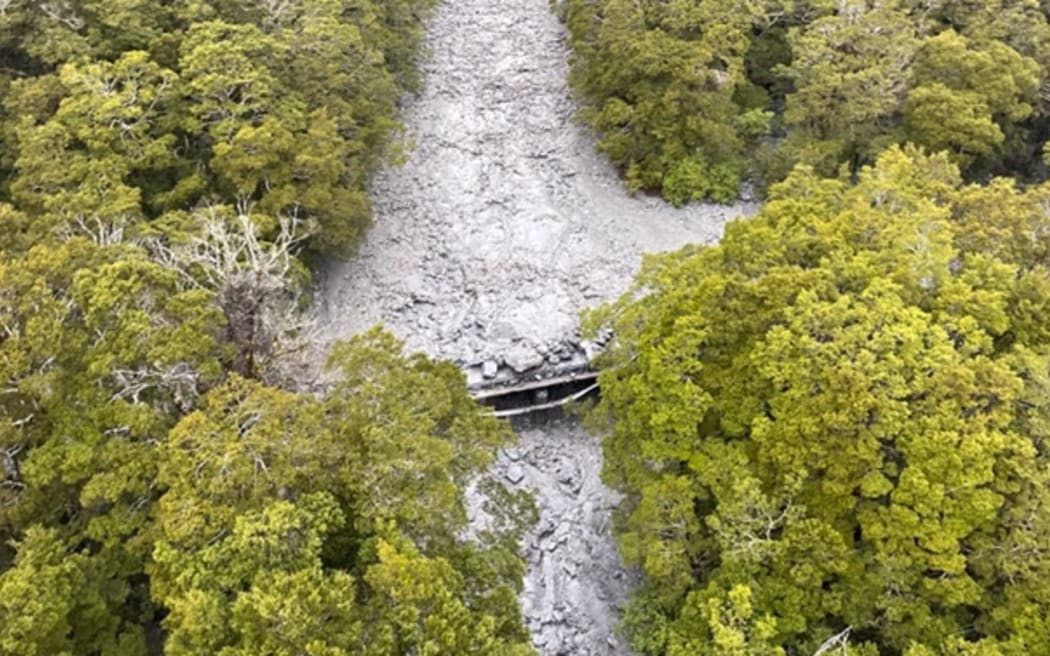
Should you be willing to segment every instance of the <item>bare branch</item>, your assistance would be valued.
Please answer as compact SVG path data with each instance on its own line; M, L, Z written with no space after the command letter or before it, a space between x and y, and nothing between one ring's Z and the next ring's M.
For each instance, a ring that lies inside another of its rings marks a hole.
M128 400L136 404L142 402L141 397L152 389L170 395L177 407L184 410L193 406L199 387L199 373L185 362L179 362L163 370L150 366L141 366L135 369L115 369L108 374L109 382L117 389L110 399L115 400L119 399Z
M839 647L841 656L847 656L847 645L851 631L851 627L846 627L843 631L827 639L812 656L822 656L827 653L830 653L834 648Z
M67 0L51 0L53 1L41 3L39 7L45 16L77 32L84 27L85 23L83 19L75 13L74 9Z
M61 228L59 236L64 240L76 236L85 236L101 248L125 242L125 229L129 223L127 215L122 215L112 222L105 222L96 215L89 218L78 214L75 218L68 222Z
M183 285L188 288L201 288L213 292L227 319L227 337L237 348L236 369L244 374L271 379L279 375L288 357L303 351L303 339L313 336L316 324L314 316L301 312L303 287L300 277L302 269L296 255L302 242L309 234L306 225L296 212L279 216L276 233L270 241L260 240L249 212L251 206L241 203L233 218L211 209L199 216L200 227L197 233L184 242L171 246L157 242L151 245L155 259L167 267L180 273Z

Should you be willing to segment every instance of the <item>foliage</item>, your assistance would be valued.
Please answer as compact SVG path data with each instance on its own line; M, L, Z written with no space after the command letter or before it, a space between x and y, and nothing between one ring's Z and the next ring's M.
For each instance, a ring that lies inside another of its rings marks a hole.
M892 148L861 173L857 184L823 179L804 167L771 190L770 200L758 216L730 224L722 244L647 259L633 291L590 317L590 324L614 328L617 337L600 377L603 395L595 418L609 421L604 478L627 495L617 526L622 555L646 574L626 617L639 653L814 653L823 640L852 626L851 652L892 654L1039 653L1050 650L1046 598L1050 501L1046 453L1050 336L1042 319L1050 302L1046 243L1048 187L1019 192L1003 179L985 187L964 185L949 157Z
M764 186L780 180L799 162L825 175L836 175L841 165L854 175L888 146L909 142L948 153L970 179L997 174L1041 176L1046 172L1038 157L1048 132L1046 101L1041 91L1050 75L1050 8L1032 2L1004 0L973 2L917 2L913 0L772 1L626 2L618 0L561 0L554 5L568 26L573 52L571 79L584 104L580 115L598 134L598 145L622 171L629 189L658 191L674 204L707 198L726 203L736 197L742 176L749 174Z
M136 0L108 2L78 1L6 4L0 15L0 39L6 46L0 84L7 90L3 104L3 163L0 197L32 215L30 242L50 237L77 219L127 224L140 235L148 222L165 223L172 212L191 211L205 204L236 206L273 217L289 213L316 224L308 246L319 252L345 251L357 240L370 215L364 186L383 157L389 137L397 128L396 103L400 92L414 83L413 56L421 36L421 16L432 3L315 0L146 3Z
M752 10L747 2L712 3L702 2L635 3L612 0L605 2L566 2L562 10L578 53L572 76L573 85L591 101L581 112L582 117L599 132L599 147L623 170L630 190L663 188L668 198L676 203L708 196L725 199L727 188L735 192L743 169L745 152L755 128L745 130L735 124L739 109L733 98L736 89L746 81L744 65Z
M165 620L171 653L292 653L303 644L313 653L530 653L514 600L523 568L514 551L523 526L474 541L462 539L466 524L462 489L490 463L494 449L505 437L503 425L483 415L467 394L460 375L451 365L400 356L400 344L388 335L374 332L337 347L331 363L343 373L324 399L317 400L234 377L210 392L200 409L182 419L160 448L158 481L165 489L156 506L157 537L149 570L152 595L172 612ZM505 564L483 572L472 565L478 559Z
M477 487L499 517L512 518L479 535L465 538L464 488L478 479L507 435L505 425L480 413L453 365L400 355L401 343L377 331L339 346L331 358L338 379L324 399L282 390L233 374L199 398L184 397L187 412L173 427L162 372L123 389L128 380L63 369L64 359L22 379L22 397L11 398L12 410L31 405L36 411L5 435L4 528L7 535L23 535L12 564L0 573L2 653L95 653L94 645L119 645L122 653L145 653L144 635L162 618L165 653L273 653L366 654L434 653L531 654L515 600L524 566L515 549L530 516L528 499L499 493L489 482ZM35 374L66 394L58 398L28 396L43 383ZM48 599L34 597L32 582L48 581ZM94 409L87 417L73 414L80 399ZM16 340L7 340L7 357L14 359ZM31 368L34 353L22 355Z

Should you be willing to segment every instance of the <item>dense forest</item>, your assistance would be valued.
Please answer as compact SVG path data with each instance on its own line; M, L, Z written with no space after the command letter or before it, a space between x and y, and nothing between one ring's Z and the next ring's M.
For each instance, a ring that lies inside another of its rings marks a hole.
M489 529L467 536L463 487L485 469L508 430L475 407L455 366L401 354L400 343L379 331L336 346L327 361L332 383L322 396L289 390L286 358L304 347L304 293L310 276L299 255L346 252L368 222L367 182L395 129L398 96L417 83L413 63L429 2L389 0L230 0L225 2L116 0L0 1L0 637L0 655L41 656L104 654L531 654L516 601L523 565L515 544L532 506L481 480L477 493L491 497Z
M770 189L768 202L758 216L732 224L720 244L649 258L631 292L589 318L596 325L615 327L617 339L601 377L602 395L597 418L609 422L604 476L627 496L619 517L621 551L646 576L624 620L638 654L808 655L848 628L851 655L1014 656L1050 653L1050 472L1046 439L1050 436L1050 186L1019 191L1005 178L983 186L965 184L950 155L894 146L860 171L857 182L825 178L803 166Z
M1050 654L1050 472L1046 442L1050 419L1050 185L1040 184L1050 111L1050 8L1033 0L642 1L566 0L553 3L567 24L574 53L570 78L588 123L632 190L658 191L671 202L734 199L746 178L758 185L767 201L757 216L730 224L721 243L648 258L631 291L588 317L592 329L612 329L618 337L605 358L595 424L606 433L604 478L626 495L617 519L621 554L645 575L626 612L624 627L638 654L833 654L931 656Z
M558 0L554 3L567 22L575 52L571 81L585 104L580 116L600 134L600 148L620 167L631 190L657 190L675 204L707 197L724 202L736 198L742 179L752 179L762 188L784 178L794 165L804 162L823 175L836 175L841 168L854 176L888 146L908 142L946 153L970 181L1005 174L1029 179L1046 177L1042 151L1050 130L1050 7L1035 0L736 0L721 2L682 0Z

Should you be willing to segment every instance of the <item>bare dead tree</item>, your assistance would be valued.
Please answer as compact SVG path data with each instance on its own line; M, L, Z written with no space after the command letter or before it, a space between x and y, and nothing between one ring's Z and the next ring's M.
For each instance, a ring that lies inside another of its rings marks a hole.
M242 374L276 382L290 359L304 350L316 331L316 321L312 315L303 311L303 269L296 257L300 244L308 235L305 223L295 214L279 216L275 237L268 241L260 239L253 220L244 206L232 213L208 209L199 215L200 227L196 234L179 244L170 245L155 243L151 247L158 261L181 274L185 286L208 289L214 294L227 320L227 339L236 349L234 369Z
M40 4L39 8L42 13L50 19L67 27L77 32L84 27L85 23L83 19L76 12L75 8L66 0L52 0Z
M77 215L59 229L59 238L64 240L77 236L85 237L100 247L105 247L125 242L125 229L131 222L124 214L112 221L104 221L98 216L87 217L82 215Z
M21 445L6 447L0 447L0 489L4 489L8 490L13 494L23 489L25 485L21 480L18 462L16 458L22 449Z
M161 392L170 397L178 409L184 412L190 409L195 402L200 381L200 374L185 362L180 362L161 370L154 366L140 366L133 369L115 369L109 372L108 377L116 392L112 395L112 399L124 399L136 404L142 402L142 396L151 391Z
M258 0L258 4L262 10L266 13L267 19L272 25L280 25L288 19L289 15L300 9L298 0Z

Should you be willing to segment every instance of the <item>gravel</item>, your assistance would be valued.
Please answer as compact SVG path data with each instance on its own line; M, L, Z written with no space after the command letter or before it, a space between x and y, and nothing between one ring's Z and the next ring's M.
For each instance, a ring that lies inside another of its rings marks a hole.
M330 342L380 323L406 341L407 348L457 362L476 381L516 375L571 360L585 349L575 333L580 310L613 298L627 287L643 252L673 249L689 243L717 241L727 220L757 209L752 201L730 206L696 204L678 210L653 197L628 197L609 163L594 152L592 136L571 119L575 106L566 84L568 50L563 28L549 11L547 0L447 0L429 21L423 89L405 102L406 143L412 145L402 165L384 168L372 183L375 223L353 258L329 263L321 272L319 313L323 342ZM624 654L625 648L613 632L632 577L621 567L610 530L610 510L619 498L600 483L600 444L574 420L563 419L519 431L518 447L502 452L494 468L508 486L535 489L541 520L522 548L529 565L520 602L535 644L542 654Z

